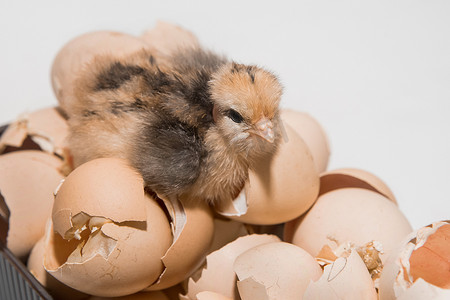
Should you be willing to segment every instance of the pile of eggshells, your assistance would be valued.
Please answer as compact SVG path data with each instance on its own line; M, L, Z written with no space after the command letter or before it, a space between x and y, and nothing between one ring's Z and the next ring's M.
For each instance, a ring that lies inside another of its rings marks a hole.
M282 109L285 136L276 157L251 170L245 187L236 199L219 207L179 202L173 203L145 193L142 177L125 162L117 158L103 158L90 161L76 168L72 168L70 150L64 145L68 129L64 111L72 98L71 87L78 71L97 55L108 53L119 57L144 48L166 54L180 46L194 46L199 42L190 32L162 21L139 37L113 32L94 32L77 37L64 46L55 59L52 70L52 84L60 106L22 115L7 127L0 139L0 219L7 228L6 245L17 257L27 263L29 270L56 299L104 299L115 296L119 299L245 300L334 299L450 299L450 221L440 221L415 231L399 209L393 194L383 181L367 171L356 169L326 170L330 152L326 135L316 120L306 113Z

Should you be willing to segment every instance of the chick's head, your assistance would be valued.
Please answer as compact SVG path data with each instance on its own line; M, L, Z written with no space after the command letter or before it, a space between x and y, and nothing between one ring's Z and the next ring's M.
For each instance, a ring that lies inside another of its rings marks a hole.
M250 159L258 157L275 151L281 135L279 115L279 104L282 93L282 87L275 75L257 66L230 63L218 70L213 76L210 86L211 97L214 103L213 117L218 129L231 147Z

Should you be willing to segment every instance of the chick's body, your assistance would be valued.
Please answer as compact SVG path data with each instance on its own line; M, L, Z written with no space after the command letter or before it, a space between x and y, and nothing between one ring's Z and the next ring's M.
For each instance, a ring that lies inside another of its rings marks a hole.
M257 67L238 64L199 48L184 49L169 57L157 56L146 51L139 52L124 59L116 60L106 56L98 57L88 65L80 75L74 89L74 97L68 110L70 128L69 145L76 165L98 157L116 156L126 159L141 173L147 187L161 196L203 200L212 203L237 196L248 177L248 170L261 159L266 159L275 152L280 139L278 106L282 89L276 77L269 72Z

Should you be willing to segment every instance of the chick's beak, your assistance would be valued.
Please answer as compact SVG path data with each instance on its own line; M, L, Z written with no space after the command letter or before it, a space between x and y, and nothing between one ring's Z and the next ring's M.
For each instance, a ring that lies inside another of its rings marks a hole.
M258 121L254 124L254 125L249 131L250 133L255 134L264 139L270 143L273 143L275 139L272 121L266 118L267 117L263 117Z

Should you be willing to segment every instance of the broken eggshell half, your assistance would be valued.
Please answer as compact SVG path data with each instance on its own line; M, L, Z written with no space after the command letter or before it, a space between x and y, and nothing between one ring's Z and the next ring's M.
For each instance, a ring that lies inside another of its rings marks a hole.
M63 178L63 175L57 170L62 163L57 157L41 151L33 150L23 150L0 155L0 213L3 219L9 223L6 244L6 245L16 257L23 260L29 253L35 244L44 234L46 221L51 216L53 201L53 192Z
M358 253L353 249L348 257L339 257L333 262L324 267L324 271L320 279L309 284L303 296L303 300L314 300L318 299L337 300L343 299L350 300L377 300L377 295L374 284L365 264Z
M234 263L234 269L239 280L237 284L240 296L244 300L264 299L271 300L276 300L281 299L285 300L296 299L301 299L310 281L315 281L319 279L322 273L321 268L312 256L304 250L295 245L283 242L274 242L259 245L248 250L237 257Z
M238 197L232 201L221 203L216 209L219 214L244 223L262 225L279 224L293 219L301 215L311 207L317 197L319 189L319 177L310 150L302 139L289 125L284 124L286 138L282 141L276 154L270 159L263 161L252 170L249 170L249 177L243 189Z
M302 138L311 151L317 170L320 173L325 171L327 167L330 155L330 148L328 138L322 126L308 113L287 109L282 109L280 113L281 118L285 124L289 124Z
M51 107L38 110L33 112L21 114L15 121L10 124L0 138L0 152L10 152L15 150L34 149L39 149L43 151L63 157L64 156L65 140L68 134L68 127L67 122L60 110L56 107Z
M161 258L172 243L172 235L166 214L157 201L144 193L143 181L139 174L122 160L114 158L102 158L89 161L73 171L60 186L56 192L51 225L46 232L45 243L44 266L47 271L58 280L71 287L88 294L98 296L121 296L138 292L155 281L164 269Z
M413 229L406 218L395 204L384 196L371 190L360 188L340 188L321 195L311 209L305 215L285 225L285 240L301 247L316 257L323 247L327 246L339 256L339 252L346 251L352 248L360 248L371 243L375 246L381 261L385 261L386 255L395 247L396 243Z
M450 221L440 221L421 228L409 234L403 241L399 243L397 248L390 254L381 274L379 292L380 300L401 299L450 299Z
M273 235L264 235L253 234L240 237L217 250L209 254L206 258L206 265L197 272L199 273L189 279L187 285L187 294L179 298L190 300L195 300L198 294L205 291L215 292L219 294L233 299L236 291L236 275L233 269L233 264L239 255L248 250L259 245L268 243L279 242L279 238Z

